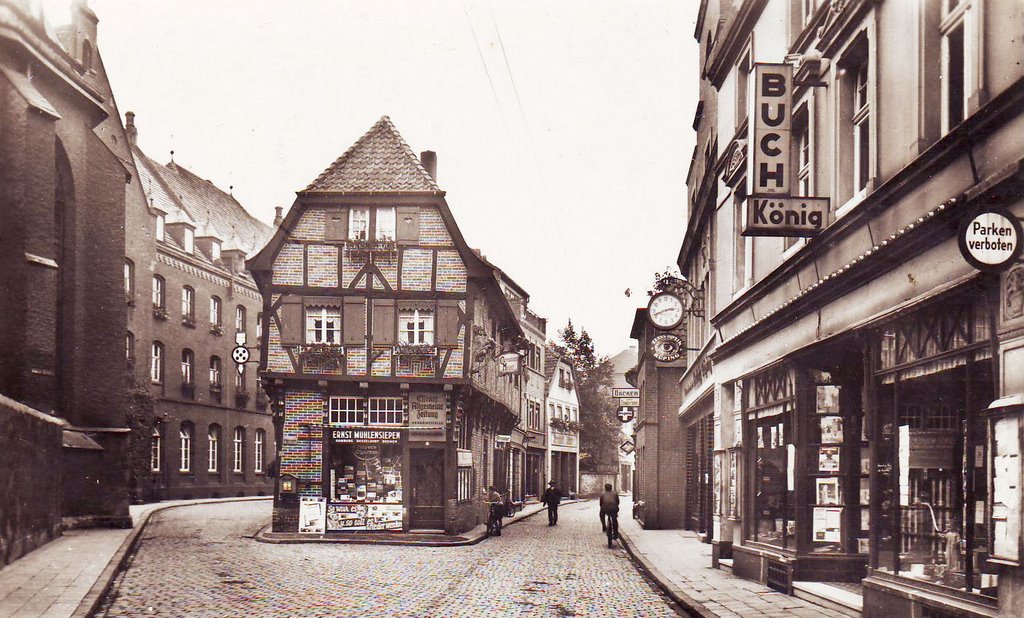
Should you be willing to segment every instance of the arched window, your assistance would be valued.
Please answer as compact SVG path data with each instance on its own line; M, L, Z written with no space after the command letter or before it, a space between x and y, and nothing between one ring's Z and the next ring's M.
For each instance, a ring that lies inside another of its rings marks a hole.
M262 473L264 466L264 458L265 438L266 432L262 429L257 429L255 433L254 452L255 459L254 468L256 473Z
M133 333L130 331L126 331L126 360L130 363L134 362L135 354L134 352L135 348L135 339Z
M192 448L193 428L191 423L183 422L180 427L179 438L179 472L190 472L192 468Z
M181 303L181 311L183 323L187 326L194 327L195 309L195 292L193 288L189 286L184 286L182 290Z
M181 379L183 385L189 385L194 384L194 374L193 370L194 366L194 355L192 351L188 349L184 349L182 352L181 361Z
M214 424L209 427L208 436L208 472L218 472L219 468L220 450L220 440L221 430L219 425Z
M246 308L240 305L236 307L235 318L235 329L236 333L244 333L246 328Z
M212 296L210 300L210 322L211 326L222 326L221 303L221 299L216 296Z
M159 430L157 426L154 426L151 431L150 450L150 463L152 472L158 472L161 470L162 448L162 438Z
M238 473L243 473L244 449L245 430L241 427L235 427L233 435L233 472Z
M166 303L165 305L166 298L165 281L160 275L154 275L152 285L152 302L154 309L166 309Z
M210 358L209 379L211 388L221 388L221 370L222 366L221 359L217 356L213 356Z
M164 345L158 341L154 341L152 345L151 356L151 380L155 383L162 384L164 380Z

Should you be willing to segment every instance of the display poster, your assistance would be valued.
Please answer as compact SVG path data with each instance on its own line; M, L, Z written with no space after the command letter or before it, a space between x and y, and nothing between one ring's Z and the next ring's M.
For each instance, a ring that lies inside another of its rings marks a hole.
M795 464L796 446L790 443L787 447L787 491L795 491Z
M325 532L326 520L326 499L322 497L309 498L305 498L300 499L298 533L313 533L322 534Z
M400 504L328 504L327 508L326 525L328 531L354 531L367 530L371 531L392 530L401 530L403 521L404 509Z
M842 508L813 508L812 528L813 542L839 542L841 539L841 520Z
M822 505L837 505L841 504L839 489L839 478L831 477L833 478L820 478L816 479L816 488L817 504Z
M858 553L865 554L869 553L869 538L858 538L857 543Z
M771 426L770 431L770 448L776 448L780 446L779 437L778 426Z
M904 507L909 506L909 471L910 467L909 463L910 445L910 427L907 425L901 425L898 429L898 456L899 478L899 504Z
M459 449L457 452L457 467L472 467L472 451L464 449Z
M862 508L860 511L861 530L870 530L870 510L867 508Z
M868 505L870 500L870 484L869 479L865 478L859 479L860 483L859 492L859 496L860 504L864 505Z
M1019 421L1016 416L998 419L994 424L993 480L992 521L994 534L993 557L1017 562L1020 558L1019 541L1021 530L1021 502L1020 483L1021 475Z
M957 433L947 430L928 430L910 429L909 434L909 442L908 465L910 469L933 469L938 468L947 469L959 464L959 461L954 461L954 455L956 451Z
M816 387L816 411L819 414L834 415L839 415L839 399L840 387L835 385L820 385Z
M416 430L443 430L446 424L447 410L446 395L442 392L409 392L409 428Z
M735 450L729 452L730 457L729 464L729 516L733 518L738 517L738 466L739 452Z
M825 416L820 418L821 440L821 444L843 444L843 419L839 416Z
M819 446L819 465L818 467L820 472L839 472L840 468L840 447L836 446Z

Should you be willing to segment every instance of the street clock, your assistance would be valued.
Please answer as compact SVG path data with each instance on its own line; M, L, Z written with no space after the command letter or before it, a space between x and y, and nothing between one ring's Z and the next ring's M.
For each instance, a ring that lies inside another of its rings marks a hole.
M648 306L648 317L654 326L660 329L669 330L676 328L681 323L685 311L684 304L681 298L673 293L663 292L652 297Z

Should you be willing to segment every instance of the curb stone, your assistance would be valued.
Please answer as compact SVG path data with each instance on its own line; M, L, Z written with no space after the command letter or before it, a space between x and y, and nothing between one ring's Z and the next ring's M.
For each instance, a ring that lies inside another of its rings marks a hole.
M156 506L142 515L142 520L129 534L123 541L89 591L72 614L70 618L88 618L94 615L109 592L119 573L126 567L140 540L142 533L148 525L154 514L170 509L201 505L266 500L272 500L273 496L258 496L254 497L243 497L199 500L182 504L169 504L161 506Z
M619 538L620 542L630 556L639 567L659 588L685 611L692 616L699 616L703 618L717 618L717 614L712 612L690 597L681 589L670 582L668 578L663 575L652 562L633 550L630 544L628 534L619 528Z

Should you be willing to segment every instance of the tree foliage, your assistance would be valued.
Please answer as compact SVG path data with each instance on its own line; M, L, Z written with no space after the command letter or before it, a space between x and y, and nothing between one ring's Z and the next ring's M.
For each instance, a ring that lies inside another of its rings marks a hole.
M597 355L591 338L584 327L578 333L570 318L565 328L559 330L560 343L555 346L559 354L574 368L577 379L576 388L580 404L579 418L580 432L580 470L587 472L614 470L618 464L618 440L620 425L615 416L615 402L610 396L609 390L612 384L614 369L608 357Z

